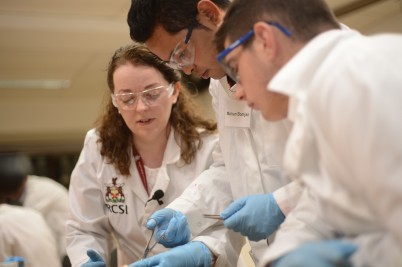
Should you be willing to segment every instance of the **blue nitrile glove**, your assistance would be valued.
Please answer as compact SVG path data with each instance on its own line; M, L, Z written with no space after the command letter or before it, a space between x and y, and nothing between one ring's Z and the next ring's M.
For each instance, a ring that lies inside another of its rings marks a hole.
M349 257L356 251L357 247L355 244L340 240L326 240L324 241L317 241L305 243L296 249L286 254L272 263L271 267L351 267L352 265L349 260Z
M190 239L191 235L190 229L185 216L181 212L177 211L177 212L171 209L166 208L157 211L152 214L147 221L146 226L148 229L152 230L158 227L155 233L155 238L159 243L168 248L170 248L188 243Z
M7 264L3 266L8 266L9 263L11 267L12 266L24 267L25 259L23 257L17 256L12 256L7 258L6 258L4 262L2 263L7 263Z
M209 249L201 242L191 242L184 245L176 247L172 249L149 258L139 261L132 263L127 267L150 267L154 266L163 267L169 267L173 266L178 267L208 267L212 266L212 255Z
M272 194L260 194L256 195L251 195L237 200L230 204L220 215L224 220L225 227L231 229L236 232L240 232L243 236L247 236L251 241L258 241L266 238L274 232L276 231L280 224L284 221L285 217L278 205Z
M88 249L87 252L89 259L86 263L82 264L81 267L106 267L106 264L102 256L96 250L92 249Z

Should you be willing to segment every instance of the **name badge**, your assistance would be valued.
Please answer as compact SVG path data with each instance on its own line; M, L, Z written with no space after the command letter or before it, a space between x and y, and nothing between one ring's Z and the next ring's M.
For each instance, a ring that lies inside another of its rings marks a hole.
M224 102L223 108L224 116L224 122L226 127L243 127L248 128L250 127L251 117L251 108L247 106L246 102L240 101L234 100L236 99L231 99L227 96L225 96L224 98L223 96Z

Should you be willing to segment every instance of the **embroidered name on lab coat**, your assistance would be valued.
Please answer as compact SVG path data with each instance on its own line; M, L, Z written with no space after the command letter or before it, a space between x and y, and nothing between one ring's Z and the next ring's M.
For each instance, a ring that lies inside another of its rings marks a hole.
M251 108L246 105L245 102L239 101L232 99L226 98L225 101L224 118L226 128L227 127L242 127L249 128L250 126L250 122Z

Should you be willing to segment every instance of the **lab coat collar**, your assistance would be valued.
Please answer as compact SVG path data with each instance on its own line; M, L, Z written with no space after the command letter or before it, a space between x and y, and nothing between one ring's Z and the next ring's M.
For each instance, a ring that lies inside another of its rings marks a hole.
M168 140L163 159L162 166L169 164L173 164L176 163L180 160L180 155L181 151L179 146L178 143L180 141L180 137L176 138L177 135L172 127L169 135ZM177 139L178 141L175 140Z
M226 93L221 95L224 95L224 98L229 99L232 101L239 102L244 102L235 99L234 96L230 96L228 92L226 92L230 89L235 91L236 85L237 87L236 82L235 84L232 80L233 84L229 84L229 80L227 79L231 79L227 76L222 77L224 78L219 79L219 82L223 88L225 92L223 93Z
M225 76L221 78L220 77L219 82L222 86L223 87L226 89L230 88L230 86L227 79L227 76Z
M155 191L159 189L165 192L169 184L170 180L167 174L166 166L169 164L173 164L177 163L180 159L180 148L176 142L174 135L174 131L172 127L168 139L167 145L164 153L164 157L160 169L157 180L154 187L151 191L149 197L147 194L143 186L135 165L135 161L132 155L132 165L136 173L133 173L132 176L137 177L134 179L128 179L127 182L129 186L134 192L145 204L153 195Z

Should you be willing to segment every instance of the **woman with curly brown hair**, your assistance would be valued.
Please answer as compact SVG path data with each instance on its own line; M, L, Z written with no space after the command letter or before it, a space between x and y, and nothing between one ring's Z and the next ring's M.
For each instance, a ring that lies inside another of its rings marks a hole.
M148 217L155 211L164 207L180 195L183 191L196 177L213 163L212 152L217 145L216 124L196 114L195 105L180 82L180 75L152 53L143 45L136 43L117 49L108 66L107 78L110 94L103 113L98 120L96 128L89 131L86 136L84 146L71 178L69 193L70 203L70 216L67 222L67 248L69 257L73 266L105 266L109 259L113 239L117 242L119 266L133 262L143 257L144 251L151 236L151 231L147 230L144 225ZM166 250L163 246L157 244L150 254ZM177 220L186 219L178 215Z

